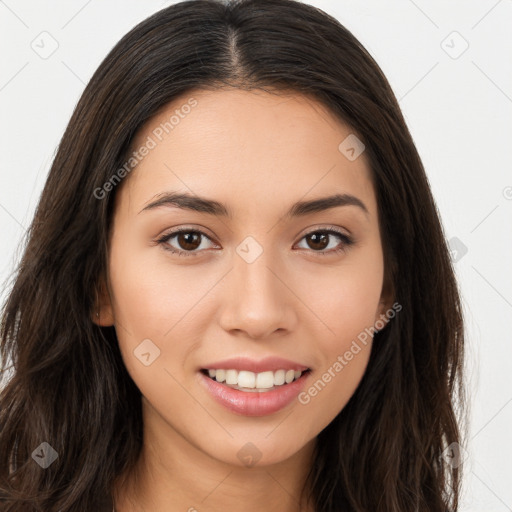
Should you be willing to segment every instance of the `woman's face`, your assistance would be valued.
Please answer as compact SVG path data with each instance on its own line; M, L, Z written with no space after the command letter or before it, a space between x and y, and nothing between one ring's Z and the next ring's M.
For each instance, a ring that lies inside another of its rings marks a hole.
M364 335L390 306L383 296L383 255L379 231L376 200L365 153L349 129L318 103L299 94L282 95L234 90L192 92L175 101L147 123L133 142L138 164L118 186L110 245L108 299L102 306L99 324L115 325L121 352L128 371L142 393L145 430L161 442L177 439L213 459L236 465L270 464L282 461L307 448L348 402L363 376L371 350L371 337Z

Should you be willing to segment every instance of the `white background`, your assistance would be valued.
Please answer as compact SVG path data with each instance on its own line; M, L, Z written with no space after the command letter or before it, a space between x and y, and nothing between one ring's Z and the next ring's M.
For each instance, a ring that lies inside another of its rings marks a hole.
M464 301L467 336L467 370L471 407L471 418L463 511L502 512L512 510L512 426L512 340L510 335L512 315L512 75L512 0L451 1L403 0L316 0L309 2L334 16L357 36L379 63L394 89L428 173L448 239L459 239L456 268ZM32 216L58 143L74 107L92 73L115 43L140 20L174 2L122 0L62 0L56 1L0 0L0 163L0 222L1 244L0 262L1 300L6 299L5 283L19 255L18 245ZM50 48L58 43L56 51L44 60L31 46ZM468 249L462 258L461 243Z

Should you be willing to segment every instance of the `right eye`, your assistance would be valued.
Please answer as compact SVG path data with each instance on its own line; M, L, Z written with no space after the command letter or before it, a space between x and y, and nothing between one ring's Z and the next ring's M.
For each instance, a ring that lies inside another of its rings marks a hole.
M181 228L170 233L165 234L157 240L157 243L162 245L164 249L180 256L196 256L200 251L199 249L205 249L202 239L206 238L211 241L209 237L203 232L196 230ZM179 246L177 247L170 242L172 241Z

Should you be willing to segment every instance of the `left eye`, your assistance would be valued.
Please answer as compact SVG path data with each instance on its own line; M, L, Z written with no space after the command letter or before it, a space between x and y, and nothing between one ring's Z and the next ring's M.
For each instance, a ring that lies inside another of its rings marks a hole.
M182 256L195 256L200 253L202 249L208 249L204 246L202 238L208 240L214 245L210 238L203 232L196 230L188 230L182 229L169 234L164 235L156 241L162 245L164 249ZM343 251L349 246L353 244L353 240L348 236L336 230L331 229L329 230L319 230L311 232L303 236L301 240L306 241L307 247L298 247L301 249L312 249L313 252L323 255ZM338 243L331 244L333 236L338 239ZM178 247L174 246L171 241L177 242Z
M307 245L319 254L323 254L342 251L344 250L353 243L352 239L346 235L335 230L316 230L318 231L311 232L304 236L302 240L306 240ZM334 237L338 238L338 243L331 246L328 239Z

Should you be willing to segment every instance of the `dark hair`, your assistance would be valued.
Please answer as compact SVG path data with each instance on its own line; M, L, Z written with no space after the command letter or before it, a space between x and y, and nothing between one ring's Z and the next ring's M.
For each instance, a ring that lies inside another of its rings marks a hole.
M366 373L348 404L318 436L315 455L304 491L310 493L318 512L363 511L455 511L458 507L461 468L443 461L442 453L451 443L460 443L465 402L462 374L463 350L463 322L459 293L442 226L422 164L395 97L378 65L352 34L335 19L316 8L291 0L245 0L239 1L191 0L170 6L149 17L124 36L103 61L85 89L61 141L26 239L26 246L1 316L1 357L4 376L12 362L12 374L0 394L0 490L3 496L2 511L36 510L45 512L99 510L104 499L112 494L114 479L136 463L142 444L141 395L122 362L114 327L99 327L90 320L101 279L107 276L107 261L115 187L100 201L93 194L122 167L135 135L144 123L173 99L195 89L260 89L275 93L296 92L314 97L351 128L365 144L376 194L385 265L385 277L403 310L375 338ZM59 460L43 471L30 455L45 440L57 451Z

